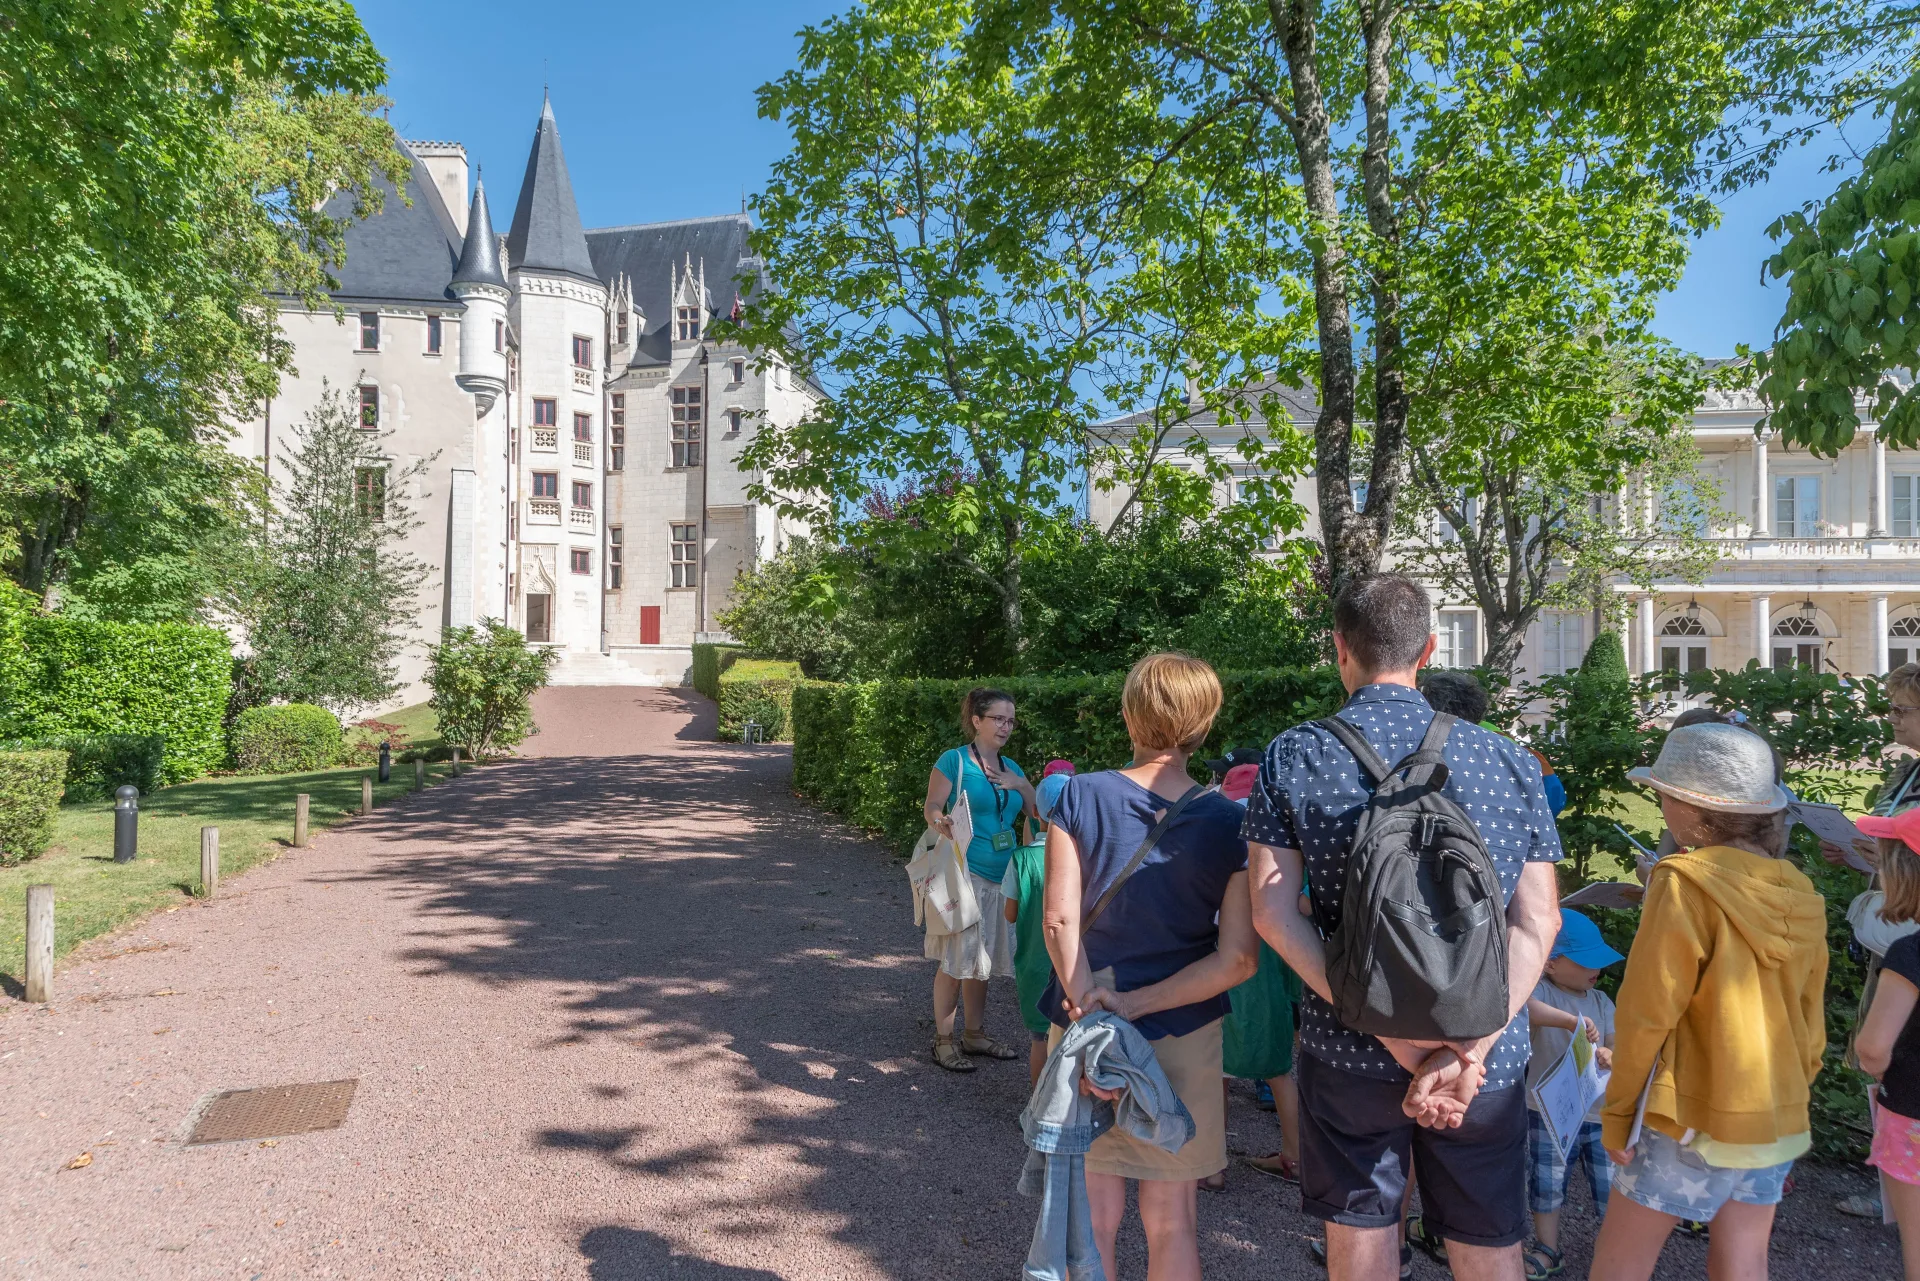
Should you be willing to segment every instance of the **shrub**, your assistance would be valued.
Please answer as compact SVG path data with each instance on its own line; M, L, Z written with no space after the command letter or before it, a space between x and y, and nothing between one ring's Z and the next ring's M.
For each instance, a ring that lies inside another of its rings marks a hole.
M252 707L241 714L235 726L235 753L237 767L244 773L291 773L327 769L338 763L343 741L341 725L333 713L317 705L296 703Z
M56 750L0 751L0 867L29 861L43 853L51 838L54 815L62 794L62 781L68 768L66 753Z
M719 698L719 677L748 651L742 646L702 642L692 645L691 681L696 691L717 702Z
M960 742L959 700L973 681L885 680L841 685L802 683L793 690L790 717L794 734L795 790L860 826L881 831L903 852L920 833L927 775L938 754ZM992 681L1015 697L1020 721L1007 753L1033 776L1050 757L1068 757L1084 771L1124 765L1132 750L1118 707L1123 673L1058 678L1010 677ZM1346 697L1333 667L1221 673L1226 701L1201 755L1216 754L1231 746L1262 745L1292 724L1331 713Z
M744 736L744 726L750 719L761 726L765 741L781 741L788 737L793 689L802 679L800 664L790 661L741 658L730 654L728 664L719 678L717 703L719 710L717 737L724 741L740 741Z
M552 649L528 646L521 633L495 620L483 620L479 626L445 629L441 643L430 652L426 680L433 692L429 702L435 712L443 741L476 760L518 745L534 729L529 697L546 683L548 672L559 656Z
M215 629L181 624L116 624L37 615L24 617L8 610L0 625L0 739L34 741L68 737L153 736L163 740L163 783L182 782L223 765L227 753L222 724L231 689L231 646L225 635Z
M344 729L340 764L352 766L369 766L377 764L381 742L391 743L393 759L400 760L410 744L402 725L367 718Z
M146 796L162 787L164 778L164 739L158 736L124 735L67 735L6 744L0 750L9 751L57 750L66 753L68 760L64 782L66 801L111 798L119 786L132 785Z

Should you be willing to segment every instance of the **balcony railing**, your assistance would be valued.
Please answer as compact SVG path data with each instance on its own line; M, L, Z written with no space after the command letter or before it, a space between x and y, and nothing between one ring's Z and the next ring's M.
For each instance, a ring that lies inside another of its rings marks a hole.
M591 533L594 528L594 511L589 508L574 507L569 510L568 517L568 525L572 530Z
M553 453L558 451L559 432L557 427L534 427L531 432L531 448L532 452Z
M595 464L595 452L593 443L576 441L573 445L573 460L576 465L591 467Z
M547 498L529 498L527 502L526 522L531 525L559 525L561 521L561 505L557 499Z
M1848 537L1763 537L1757 539L1735 538L1718 538L1707 540L1727 559L1736 561L1819 560L1853 559L1870 560L1902 560L1920 557L1920 539L1880 537L1870 538Z

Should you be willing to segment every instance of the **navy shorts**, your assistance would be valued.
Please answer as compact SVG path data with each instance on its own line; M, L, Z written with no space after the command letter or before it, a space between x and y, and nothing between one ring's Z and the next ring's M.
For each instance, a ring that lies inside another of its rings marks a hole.
M1468 1245L1496 1248L1517 1244L1528 1237L1527 1188L1528 1118L1523 1084L1477 1095L1459 1129L1421 1128L1401 1111L1406 1085L1340 1070L1309 1054L1301 1054L1297 1068L1301 1124L1301 1177L1304 1212L1328 1222L1365 1229L1398 1225L1410 1160L1417 1177L1424 1222L1432 1234Z

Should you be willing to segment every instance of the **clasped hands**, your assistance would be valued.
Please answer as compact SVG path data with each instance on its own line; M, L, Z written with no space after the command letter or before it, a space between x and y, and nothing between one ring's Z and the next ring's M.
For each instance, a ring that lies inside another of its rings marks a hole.
M1486 1078L1485 1055L1498 1040L1499 1032L1476 1041L1461 1043L1377 1038L1395 1059L1414 1076L1402 1103L1404 1113L1428 1128L1459 1128L1471 1102Z
M1136 1002L1130 999L1130 995L1097 985L1088 989L1077 1003L1070 996L1061 1002L1069 1020L1075 1022L1093 1011L1103 1009L1131 1022L1138 1010ZM1119 1089L1106 1089L1093 1084L1083 1073L1079 1082L1079 1089L1082 1094L1109 1101L1117 1100L1124 1091Z

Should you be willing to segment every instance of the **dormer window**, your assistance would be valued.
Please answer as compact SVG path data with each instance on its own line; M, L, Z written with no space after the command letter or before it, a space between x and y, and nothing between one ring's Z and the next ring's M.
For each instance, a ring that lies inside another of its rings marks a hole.
M697 340L701 335L700 308L696 306L683 306L676 309L676 340L684 341Z
M616 344L625 346L629 343L630 327L630 315L624 308L617 313L616 324Z

